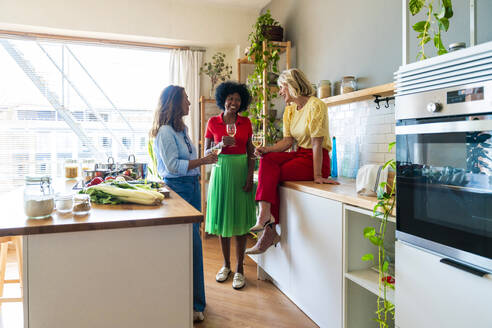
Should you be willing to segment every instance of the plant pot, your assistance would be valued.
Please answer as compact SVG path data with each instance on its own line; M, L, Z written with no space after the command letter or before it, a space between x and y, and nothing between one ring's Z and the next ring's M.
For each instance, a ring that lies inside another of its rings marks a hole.
M277 81L279 76L280 75L273 72L268 72L267 75L267 81L269 85L277 85Z
M266 25L268 26L263 26L263 36L267 39L271 41L283 41L283 28L280 26L274 26Z

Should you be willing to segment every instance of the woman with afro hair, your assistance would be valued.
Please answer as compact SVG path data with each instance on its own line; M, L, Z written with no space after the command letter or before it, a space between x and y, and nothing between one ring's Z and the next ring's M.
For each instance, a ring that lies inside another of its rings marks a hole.
M230 249L231 237L235 235L236 245L236 257L237 263L232 285L233 289L241 289L245 284L243 265L247 234L256 221L255 212L255 192L253 187L254 157L254 148L251 141L252 133L251 120L238 114L247 109L252 99L246 85L233 82L224 82L218 86L215 94L217 106L223 110L222 114L209 118L205 135L205 150L206 154L219 149L218 163L213 167L208 192L205 231L210 234L218 235L224 259L223 266L216 275L216 282L225 282L231 273L230 256ZM232 137L227 134L227 125L235 125L236 132Z

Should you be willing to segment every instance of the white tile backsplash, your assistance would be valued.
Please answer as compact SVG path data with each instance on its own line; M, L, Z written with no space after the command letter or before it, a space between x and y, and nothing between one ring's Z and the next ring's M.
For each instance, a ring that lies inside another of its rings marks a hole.
M376 110L372 100L358 102L330 107L328 109L331 137L335 136L337 141L337 156L338 176L342 176L355 177L358 168L363 165L368 164L383 164L387 161L395 156L394 148L390 153L388 150L388 144L396 140L395 133L395 115L393 102L390 102L390 108L385 108L383 103L379 110Z

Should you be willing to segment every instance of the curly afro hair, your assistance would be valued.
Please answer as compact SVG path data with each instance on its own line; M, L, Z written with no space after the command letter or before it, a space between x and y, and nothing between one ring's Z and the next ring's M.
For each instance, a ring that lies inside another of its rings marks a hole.
M221 83L217 88L215 94L216 102L217 106L223 110L225 110L225 103L227 96L232 95L230 94L238 93L241 99L241 104L238 113L246 110L251 102L251 96L247 87L245 84L230 81Z

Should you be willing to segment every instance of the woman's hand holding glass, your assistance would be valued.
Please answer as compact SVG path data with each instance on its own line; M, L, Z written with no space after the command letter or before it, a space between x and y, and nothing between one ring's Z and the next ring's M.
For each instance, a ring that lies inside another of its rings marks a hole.
M227 146L232 147L236 145L236 142L234 137L228 136L223 136L222 138L222 142L223 146Z
M206 156L202 157L202 162L205 164L212 164L216 163L218 159L218 155L214 151L210 151Z

